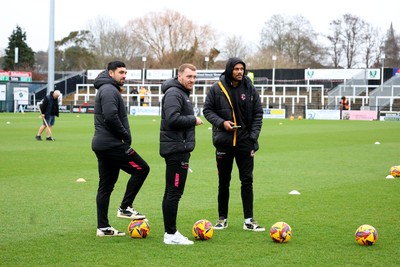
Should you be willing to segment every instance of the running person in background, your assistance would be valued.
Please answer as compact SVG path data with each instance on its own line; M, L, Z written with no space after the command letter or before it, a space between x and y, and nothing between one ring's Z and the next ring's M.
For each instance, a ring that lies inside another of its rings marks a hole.
M126 234L117 230L109 225L108 213L110 197L118 178L120 170L130 174L125 193L117 213L117 217L131 219L144 219L145 215L139 213L131 206L149 173L150 168L146 162L131 146L132 141L129 123L125 105L120 93L126 77L126 67L124 63L119 61L114 61L109 63L107 69L99 74L94 82L94 86L98 91L95 98L94 115L94 126L95 130L92 142L92 149L96 155L98 162L99 182L96 200L97 208L97 236L123 236Z
M213 84L207 95L204 106L203 113L205 117L213 126L213 143L216 149L216 158L219 181L218 192L218 209L219 217L214 227L217 231L228 227L228 214L229 192L233 162L235 159L239 172L239 176L241 183L241 194L244 217L243 229L254 231L265 231L265 229L257 224L253 217L253 180L254 158L255 153L258 149L258 138L262 127L263 111L259 96L255 88L250 79L245 75L246 71L246 65L240 58L230 58L227 63L225 71L221 75L219 81Z
M36 140L41 141L41 136L44 130L45 128L46 130L46 140L49 141L55 141L55 140L51 135L52 131L51 130L55 123L55 117L60 115L59 114L59 108L58 99L61 94L59 90L54 90L56 91L51 91L43 100L42 104L39 106L43 122L39 129L37 134L35 137Z
M164 94L162 101L162 109L160 131L160 154L165 160L166 165L165 180L165 190L162 205L165 232L164 239L164 244L189 245L194 243L179 232L176 225L179 201L184 191L189 165L190 152L194 151L195 145L195 126L203 124L202 120L194 115L194 111L189 96L197 77L196 67L191 64L182 64L178 70L178 77L170 79L163 83L161 89Z

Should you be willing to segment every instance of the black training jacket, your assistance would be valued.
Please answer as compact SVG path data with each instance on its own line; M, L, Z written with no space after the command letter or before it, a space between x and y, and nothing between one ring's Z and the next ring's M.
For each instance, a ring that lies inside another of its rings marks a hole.
M217 81L212 86L208 93L204 104L203 111L204 116L213 125L213 133L212 137L214 146L233 146L235 133L226 131L223 126L224 121L228 120L233 121L233 112L228 100ZM246 104L245 121L242 122L246 125L247 134L242 136L247 136L253 142L255 150L258 150L258 139L262 126L263 114L263 110L260 97L250 79L245 74L241 82L245 89L244 91ZM240 58L232 58L227 62L225 71L221 75L219 80L228 91L232 89L232 74L235 64L242 63L246 69L245 63ZM236 140L236 144L240 142L244 140Z
M193 151L195 146L195 131L196 119L192 104L189 98L190 92L180 84L176 77L166 81L162 84L161 89L164 94L162 101L161 121L160 130L160 145L159 154L163 157L176 153L185 153Z
M45 97L40 105L40 110L43 115L44 113L46 117L52 116L56 116L59 117L59 102L58 98L56 99L54 99L53 95L54 91L52 91L48 94L50 95L45 96ZM48 108L50 106L53 108Z
M110 77L106 71L102 71L94 82L94 87L98 89L95 100L94 111L94 124L95 130L92 142L92 149L95 151L99 151L128 145L131 146L131 136L129 123L124 102L120 93L120 87L114 79Z

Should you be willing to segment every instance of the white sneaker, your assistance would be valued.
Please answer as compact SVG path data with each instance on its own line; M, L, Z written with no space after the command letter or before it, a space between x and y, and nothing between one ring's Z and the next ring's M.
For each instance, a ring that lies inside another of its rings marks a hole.
M228 227L228 224L227 219L223 218L225 217L220 217L217 221L214 227L212 227L216 230L220 230L224 229Z
M164 242L165 244L182 245L192 245L194 242L190 240L186 237L181 234L177 231L176 230L175 234L169 234L165 233L164 236Z
M125 233L123 232L121 232L112 227L107 227L109 228L101 229L97 229L96 236L100 237L111 236L125 236Z
M258 232L264 232L265 230L265 228L258 225L256 221L254 219L250 219L250 223L248 223L244 222L243 228L244 230L248 230Z
M145 215L141 214L135 210L131 207L126 207L128 208L124 209L119 208L117 212L117 217L121 218L125 218L133 220L138 219L145 219L146 217Z

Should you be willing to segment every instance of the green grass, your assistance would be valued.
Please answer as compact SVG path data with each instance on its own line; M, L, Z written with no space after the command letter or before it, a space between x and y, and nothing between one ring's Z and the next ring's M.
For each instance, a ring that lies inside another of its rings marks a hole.
M150 174L135 202L134 207L148 216L151 226L151 233L146 239L118 238L96 238L95 233L96 228L95 199L98 180L97 161L90 147L93 131L93 119L91 114L60 114L53 131L56 142L37 142L34 137L41 123L37 113L14 114L3 112L0 116L0 212L0 266L124 266L128 265L155 266L265 266L282 265L305 266L400 266L399 252L400 179L385 179L391 166L400 164L400 122L362 121L264 120L254 174L255 218L260 224L268 228L277 221L285 221L292 226L293 236L289 243L281 244L273 243L268 234L242 231L243 218L239 182L235 168L232 181L228 229L214 232L214 237L208 241L196 241L193 246L168 246L163 244L163 227L161 205L164 188L164 160L158 155L159 117L130 117L134 148L147 160L151 168ZM185 191L180 203L178 217L178 230L191 238L191 225L199 219L206 218L214 223L217 218L217 177L211 135L208 123L196 128L197 145L192 155L190 165L193 170L189 175ZM111 197L110 210L110 223L118 229L126 231L129 221L115 217L128 177L123 171ZM354 241L354 231L360 224L371 224L378 230L379 240L373 247L362 247ZM302 195L289 195L290 190L298 190ZM86 183L74 182L81 177L86 178Z

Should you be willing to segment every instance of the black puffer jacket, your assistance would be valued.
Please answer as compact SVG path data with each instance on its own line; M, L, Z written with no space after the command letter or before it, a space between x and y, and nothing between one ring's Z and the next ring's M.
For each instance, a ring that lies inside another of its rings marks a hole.
M226 120L234 121L233 116L233 111L226 96L225 95L217 82L213 84L210 90L207 94L203 110L204 117L213 125L213 142L214 146L225 145L233 146L235 144L236 132L229 132L224 129L223 124ZM255 150L258 150L258 138L262 127L263 111L259 95L256 90L251 81L245 74L241 82L244 89L245 99L245 108L244 121L246 133L239 135L243 138L248 138L253 142ZM230 58L227 63L225 71L220 75L220 81L227 90L235 90L232 85L232 74L234 66L239 63L243 64L246 74L246 65L240 58ZM236 142L246 141L238 139Z
M160 128L160 155L163 157L176 153L184 153L193 151L195 146L195 133L196 117L194 116L194 112L192 104L189 98L190 92L181 85L177 78L172 78L163 83L161 89L164 94L162 101L161 123Z
M54 92L55 91L51 91L43 100L41 106L40 104L40 109L42 114L45 114L45 117L54 116L55 116L59 117L59 101L57 97L55 100L53 96Z
M125 105L119 90L120 88L116 81L109 76L105 70L98 75L94 82L94 87L98 89L95 100L94 113L94 124L95 130L92 142L92 150L97 151L106 150L111 148L127 146L131 146L131 134Z

